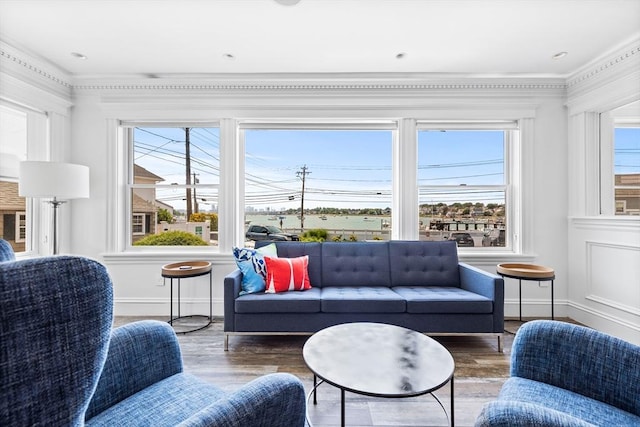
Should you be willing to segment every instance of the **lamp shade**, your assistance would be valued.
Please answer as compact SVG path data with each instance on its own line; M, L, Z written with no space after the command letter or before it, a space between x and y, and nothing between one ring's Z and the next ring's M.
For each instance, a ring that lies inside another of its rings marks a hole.
M89 197L89 169L87 166L74 164L42 161L24 161L20 163L19 180L19 195L25 197L54 197L58 199L64 200Z

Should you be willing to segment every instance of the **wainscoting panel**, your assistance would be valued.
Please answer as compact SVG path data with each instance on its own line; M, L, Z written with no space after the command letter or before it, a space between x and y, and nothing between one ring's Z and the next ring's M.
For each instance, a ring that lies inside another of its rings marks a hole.
M586 241L586 266L588 267L586 299L640 316L640 248L626 245L592 241Z

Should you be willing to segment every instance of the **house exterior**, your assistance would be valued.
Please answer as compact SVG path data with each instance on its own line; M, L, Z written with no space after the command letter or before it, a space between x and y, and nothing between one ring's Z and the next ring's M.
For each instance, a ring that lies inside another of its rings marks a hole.
M154 188L136 188L132 190L132 244L148 235L155 234L156 224L158 223L157 216L158 209L165 207L165 204L160 205L156 198L156 192ZM154 184L165 180L158 176L138 165L134 163L134 183L139 184Z
M8 241L16 252L21 252L25 251L26 227L26 209L25 198L18 195L18 183L4 181L0 181L0 238Z

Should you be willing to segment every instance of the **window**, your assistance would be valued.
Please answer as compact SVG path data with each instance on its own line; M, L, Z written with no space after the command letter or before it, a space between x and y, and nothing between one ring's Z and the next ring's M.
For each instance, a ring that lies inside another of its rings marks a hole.
M459 247L490 248L511 248L510 213L508 149L517 136L516 123L481 123L475 124L439 123L419 123L418 128L418 172L420 240L455 240Z
M286 125L244 124L242 129L245 151L245 225L277 226L291 240L301 234L308 239L318 238L330 241L386 240L390 239L392 172L392 144L396 123L362 124L330 124L298 124Z
M617 125L614 130L614 186L615 208L615 215L640 215L640 127Z
M604 215L626 216L640 215L640 100L600 114L600 166L601 170L600 183L600 213Z
M219 176L219 128L208 126L154 126L132 125L125 128L129 140L130 155L128 181L129 191L130 245L139 246L173 245L184 246L202 245L217 246L218 238L217 220Z
M0 104L0 195L0 237L8 241L12 246L15 252L23 252L27 250L28 233L26 214L27 208L26 199L18 195L18 185L19 163L27 159L27 147L28 113L20 109L7 106Z
M132 220L132 232L134 236L137 235L142 235L146 234L145 223L145 214L137 213L133 213Z

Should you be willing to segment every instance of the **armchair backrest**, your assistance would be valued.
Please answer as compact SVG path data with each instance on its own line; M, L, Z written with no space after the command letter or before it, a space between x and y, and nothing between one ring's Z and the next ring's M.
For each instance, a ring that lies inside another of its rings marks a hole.
M512 346L511 365L511 375L549 384L584 395L640 416L640 347L626 341L586 327L557 321L537 320L526 323L519 329Z
M12 247L8 241L1 239L0 240L0 262L8 261L12 261L15 260L15 254Z
M100 376L107 353L113 317L112 308L112 285L104 265L82 257L59 256L0 263L0 379L0 419L4 425L83 425L85 412Z

